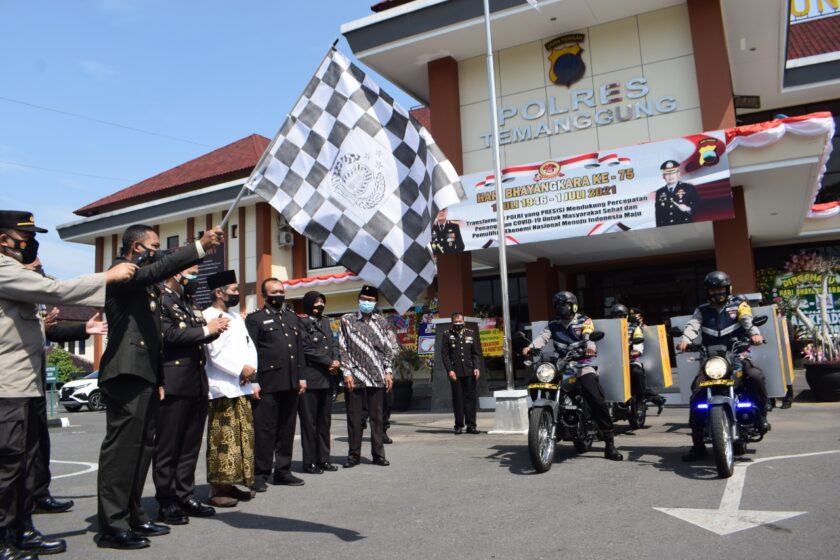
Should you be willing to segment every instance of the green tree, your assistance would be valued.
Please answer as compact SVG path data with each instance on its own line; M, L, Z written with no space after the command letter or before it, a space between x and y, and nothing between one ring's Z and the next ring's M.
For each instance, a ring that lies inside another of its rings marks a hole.
M60 348L49 348L46 362L48 366L56 366L58 370L58 380L63 383L72 379L73 375L85 371L74 364L71 354Z

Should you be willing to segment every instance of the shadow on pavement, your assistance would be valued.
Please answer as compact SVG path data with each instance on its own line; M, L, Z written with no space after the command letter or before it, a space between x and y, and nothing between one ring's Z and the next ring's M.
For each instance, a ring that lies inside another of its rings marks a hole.
M678 448L670 447L622 447L618 441L620 451L625 454L625 460L636 464L651 466L665 472L671 472L683 478L694 480L718 479L718 475L709 445L709 454L707 458L696 462L685 462L681 460L682 455L690 449L690 445ZM735 458L735 465L751 462L749 456L756 453L756 449L748 449L746 455Z
M281 517L275 517L238 511L231 512L221 512L208 519L220 521L232 527L242 529L258 529L282 532L319 533L333 534L344 542L353 542L366 538L356 531L323 524Z
M528 449L527 445L519 444L521 445L497 445L490 448L493 452L485 459L498 462L500 467L507 467L511 473L521 475L530 475L537 474L532 465L528 456ZM554 464L562 463L564 461L577 455L572 447L565 448L562 445L555 450Z

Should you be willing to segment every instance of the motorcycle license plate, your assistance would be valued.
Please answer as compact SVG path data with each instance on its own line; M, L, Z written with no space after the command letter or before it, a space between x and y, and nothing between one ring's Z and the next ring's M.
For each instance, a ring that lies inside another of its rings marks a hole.
M528 389L557 389L558 386L556 384L546 383L533 383L535 384L530 384L528 385Z
M730 385L734 385L734 380L728 379L723 379L719 380L708 380L703 382L698 385L699 388L705 387L722 385L726 386Z

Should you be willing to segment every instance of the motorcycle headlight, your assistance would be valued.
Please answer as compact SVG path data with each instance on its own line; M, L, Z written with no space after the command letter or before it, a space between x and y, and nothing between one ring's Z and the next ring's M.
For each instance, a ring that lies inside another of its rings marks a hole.
M710 379L715 380L721 379L727 374L728 368L728 363L723 357L711 357L704 365L704 375Z
M536 376L539 381L543 383L547 383L551 382L554 378L556 374L556 370L555 366L549 363L544 363L539 365L536 371Z

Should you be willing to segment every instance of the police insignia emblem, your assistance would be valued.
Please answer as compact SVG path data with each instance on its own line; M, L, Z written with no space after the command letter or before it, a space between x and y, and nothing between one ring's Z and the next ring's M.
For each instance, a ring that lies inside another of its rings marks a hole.
M363 161L363 156L353 153L347 153L340 157L333 168L331 182L333 189L346 200L355 202L358 207L369 210L378 206L384 198L386 183L384 174L371 168Z
M545 47L549 54L548 58L551 64L549 71L549 78L554 84L569 87L581 79L585 73L586 67L581 57L583 50L580 44L584 41L585 35L581 33L560 36L546 43Z

